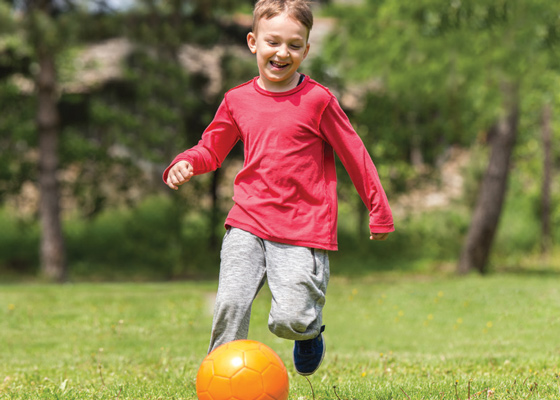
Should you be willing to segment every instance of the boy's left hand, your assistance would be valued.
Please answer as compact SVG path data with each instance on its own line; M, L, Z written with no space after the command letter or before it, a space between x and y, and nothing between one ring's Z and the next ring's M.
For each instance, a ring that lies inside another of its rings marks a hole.
M371 233L370 237L370 241L371 240L383 241L386 240L389 234L390 233Z

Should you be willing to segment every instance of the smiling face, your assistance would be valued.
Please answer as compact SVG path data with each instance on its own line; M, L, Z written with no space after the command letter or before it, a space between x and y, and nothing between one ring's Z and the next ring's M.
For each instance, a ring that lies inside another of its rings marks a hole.
M259 85L266 90L276 92L286 91L296 87L300 75L297 71L302 61L306 58L310 46L307 40L309 32L305 26L285 12L269 19L261 18L258 22L258 26L255 32L249 33L247 39L248 45L252 53L256 54L259 71Z

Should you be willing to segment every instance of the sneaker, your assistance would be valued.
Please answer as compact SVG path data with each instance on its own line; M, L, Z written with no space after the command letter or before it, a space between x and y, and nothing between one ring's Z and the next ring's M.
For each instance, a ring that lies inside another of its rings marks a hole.
M323 325L318 336L313 339L299 341L295 341L293 353L293 358L296 371L301 375L306 376L313 374L320 366L324 357L326 348L322 333L325 329L325 326Z

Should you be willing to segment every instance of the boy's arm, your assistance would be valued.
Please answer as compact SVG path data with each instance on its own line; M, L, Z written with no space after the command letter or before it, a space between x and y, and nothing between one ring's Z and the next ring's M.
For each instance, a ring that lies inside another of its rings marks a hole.
M336 98L332 97L330 102L323 112L320 124L320 129L325 139L331 145L347 171L358 193L369 211L369 225L371 234L370 239L375 240L385 240L389 232L394 231L393 216L385 192L382 186L376 169L370 156L361 139L353 128L348 118L341 108Z
M171 188L175 190L177 186L186 182L194 175L199 175L213 171L220 167L223 161L240 138L240 135L236 125L232 119L228 109L226 100L224 99L219 107L213 120L204 132L200 141L195 146L176 156L172 162L166 169L163 174L163 181Z

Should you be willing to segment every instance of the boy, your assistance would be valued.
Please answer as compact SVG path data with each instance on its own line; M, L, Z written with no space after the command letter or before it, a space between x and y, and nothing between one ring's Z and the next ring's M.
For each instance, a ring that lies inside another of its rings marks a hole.
M227 92L214 118L196 146L178 155L164 173L163 178L169 187L176 190L193 176L212 171L219 167L238 139L244 143L245 162L234 182L234 204L225 221L226 231L222 245L219 284L209 351L228 341L247 338L252 302L267 279L272 294L272 301L268 324L271 331L278 336L295 341L293 353L295 368L302 375L312 375L321 364L325 351L323 336L322 313L329 276L328 250L337 250L337 203L334 152L339 156L370 213L370 240L383 240L394 230L391 210L370 156L333 95L325 87L296 71L309 52L308 36L313 24L312 12L305 0L259 0L254 7L253 31L247 35L248 47L256 57L259 73L258 77Z

